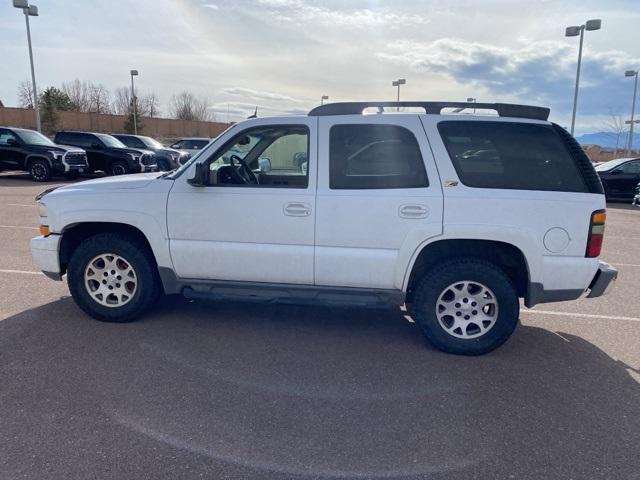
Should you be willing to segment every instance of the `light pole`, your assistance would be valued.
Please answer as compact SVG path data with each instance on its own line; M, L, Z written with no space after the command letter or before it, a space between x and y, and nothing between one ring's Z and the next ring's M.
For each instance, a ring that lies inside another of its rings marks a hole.
M134 85L134 76L139 76L138 70L130 70L131 80L131 96L133 111L134 133L137 136L137 111L135 94Z
M468 97L467 100L467 102L477 103L477 99L472 97ZM476 113L476 109L474 105L473 113L475 114Z
M323 105L324 101L324 100L328 100L329 98L329 96L327 95L322 95L321 98L321 105Z
M585 30L590 31L599 30L601 27L601 19L593 19L587 21L584 25L567 27L565 33L566 37L580 36L578 60L576 78L575 86L573 107L571 127L570 134L574 134L578 95L582 56L584 33Z
M630 127L628 143L627 148L627 156L630 156L633 144L634 119L636 98L638 81L638 70L629 70L625 72L625 77L635 77L633 98L632 103L631 115L630 122Z
M397 100L399 103L400 99L400 86L406 84L406 79L399 79L395 81L392 81L392 86L397 87ZM399 105L397 108L397 111L399 111Z
M13 7L22 9L25 16L30 64L31 71L34 108L36 123L36 127L39 132L41 131L41 127L39 106L35 75L30 29L29 16L38 16L38 9L36 5L29 5L27 0L13 0Z

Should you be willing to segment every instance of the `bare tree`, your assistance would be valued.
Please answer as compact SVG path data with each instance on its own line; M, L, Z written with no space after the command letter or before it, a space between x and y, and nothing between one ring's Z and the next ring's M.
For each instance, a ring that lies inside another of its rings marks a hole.
M112 105L112 110L115 114L120 115L127 115L132 106L131 99L131 92L129 88L125 87L120 87L115 90Z
M109 92L104 85L89 83L88 86L88 93L89 107L88 111L99 113L110 113L111 109L110 95Z
M140 108L144 111L146 115L152 118L156 117L160 114L159 105L159 99L155 91L145 95L140 98Z
M82 112L88 111L90 107L89 88L86 81L81 81L76 79L71 82L66 82L62 84L61 89L68 96L75 107L75 110Z
M20 107L25 108L33 109L34 107L33 102L34 104L33 90L31 82L26 80L24 80L19 83L18 88L18 98Z
M610 119L604 123L605 130L615 144L615 148L613 158L617 158L620 148L624 150L624 146L627 136L627 127L623 117L619 115L610 114Z
M191 120L210 121L214 119L214 117L209 110L209 100L205 97L196 97L194 94L184 91L176 95L173 95L170 100L169 107L170 113L173 118L184 120Z

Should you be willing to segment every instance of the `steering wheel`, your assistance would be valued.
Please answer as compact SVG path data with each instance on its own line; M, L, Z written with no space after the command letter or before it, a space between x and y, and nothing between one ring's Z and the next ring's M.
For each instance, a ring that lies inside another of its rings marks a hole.
M259 180L255 174L242 158L235 154L230 156L230 163L234 170L236 175L243 184L259 184ZM237 166L236 167L235 162L237 162Z

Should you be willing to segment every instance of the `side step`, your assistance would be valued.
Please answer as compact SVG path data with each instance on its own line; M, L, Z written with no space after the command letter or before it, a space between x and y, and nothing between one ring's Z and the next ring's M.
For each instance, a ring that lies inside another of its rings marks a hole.
M213 281L184 285L181 292L186 298L195 299L230 300L249 301L267 303L356 306L360 307L381 308L402 305L404 298L403 292L396 290L372 289L353 288L347 287L342 288L330 287L283 284L274 284L243 282L223 282Z

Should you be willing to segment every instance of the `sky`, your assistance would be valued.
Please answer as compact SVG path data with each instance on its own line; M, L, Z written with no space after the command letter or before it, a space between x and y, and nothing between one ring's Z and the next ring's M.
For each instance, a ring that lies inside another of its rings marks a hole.
M579 25L592 18L602 18L602 30L586 32L576 134L603 130L613 114L629 119L634 79L623 76L626 69L640 69L640 0L276 0L35 0L41 15L31 19L37 83L40 89L77 78L103 84L111 91L130 84L129 69L137 69L136 87L140 94L155 92L161 100L161 114L167 114L170 95L186 90L207 98L219 121L244 119L258 106L258 115L305 114L327 94L331 101L395 99L394 79L407 78L400 95L406 100L442 100L461 101L473 96L480 102L521 102L551 107L551 119L565 126L570 124L579 38L563 36L566 25ZM17 85L30 77L24 17L8 0L0 0L0 98L6 106L17 106Z

